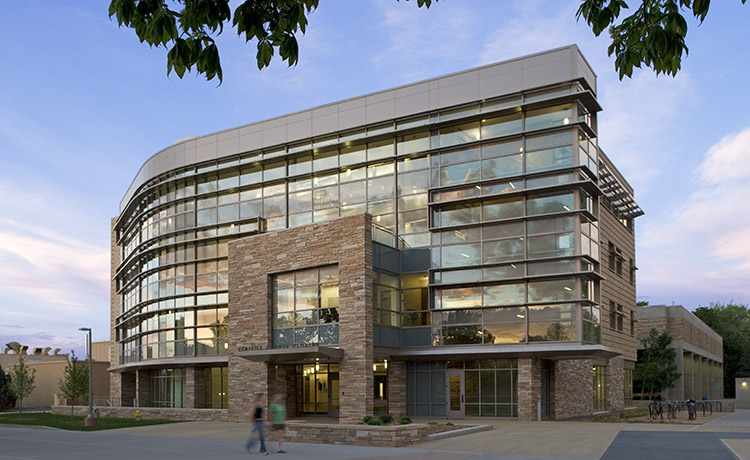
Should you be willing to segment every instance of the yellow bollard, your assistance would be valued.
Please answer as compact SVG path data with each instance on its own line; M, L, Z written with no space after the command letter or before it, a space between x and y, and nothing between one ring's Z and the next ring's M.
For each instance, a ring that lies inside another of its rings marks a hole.
M141 414L140 410L136 410L135 415L136 421L141 421Z

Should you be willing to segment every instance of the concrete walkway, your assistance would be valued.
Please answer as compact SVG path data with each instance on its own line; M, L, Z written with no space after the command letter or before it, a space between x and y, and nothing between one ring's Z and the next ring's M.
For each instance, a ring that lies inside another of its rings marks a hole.
M494 430L423 443L406 448L385 448L295 443L285 443L286 455L277 454L274 442L268 441L269 452L279 458L321 460L368 459L391 460L440 460L459 459L468 460L501 459L509 460L600 459L606 460L664 458L750 459L750 411L738 411L704 425L679 425L655 423L632 423L550 422L482 421L493 425ZM0 459L76 458L80 459L105 457L109 460L154 458L182 460L213 458L246 458L242 443L248 435L248 425L237 423L207 422L186 422L172 424L129 428L91 433L62 431L54 429L0 426Z

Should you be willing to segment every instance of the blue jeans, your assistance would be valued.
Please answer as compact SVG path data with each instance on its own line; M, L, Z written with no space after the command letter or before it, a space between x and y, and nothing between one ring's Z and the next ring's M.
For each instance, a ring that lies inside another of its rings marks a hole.
M250 450L254 447L255 443L259 440L260 444L260 453L266 452L265 439L265 425L264 421L260 420L255 420L255 426L258 433L258 440L256 440L252 434L248 440L245 445L246 450Z

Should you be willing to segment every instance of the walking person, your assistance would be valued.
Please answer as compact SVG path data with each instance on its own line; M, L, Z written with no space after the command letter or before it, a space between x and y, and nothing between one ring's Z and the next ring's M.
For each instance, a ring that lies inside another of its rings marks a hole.
M271 414L272 429L276 435L278 443L278 453L287 453L283 449L283 438L285 429L286 409L283 401L283 397L280 393L273 396L273 403L268 407Z
M263 404L263 393L257 393L256 396L253 411L251 433L250 437L244 446L249 453L256 441L260 442L260 455L268 455L265 444L265 428ZM254 438L254 434L257 434L257 440Z

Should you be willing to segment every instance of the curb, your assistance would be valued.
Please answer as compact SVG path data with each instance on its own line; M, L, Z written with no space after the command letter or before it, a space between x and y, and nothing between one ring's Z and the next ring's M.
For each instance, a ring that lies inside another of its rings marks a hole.
M432 434L427 436L424 442L455 437L470 434L486 431L493 430L493 425L477 425L461 429Z

